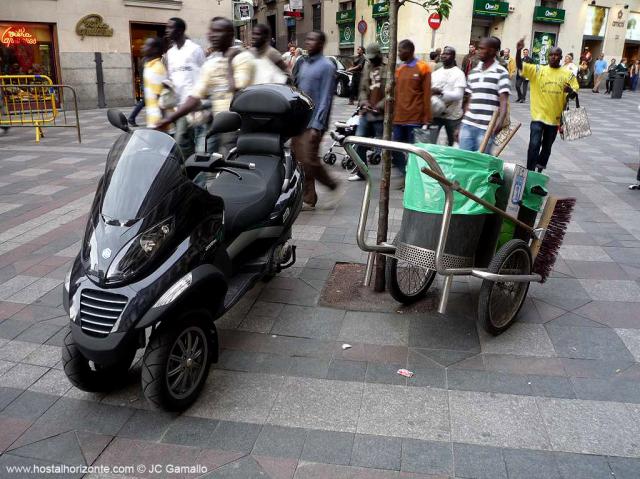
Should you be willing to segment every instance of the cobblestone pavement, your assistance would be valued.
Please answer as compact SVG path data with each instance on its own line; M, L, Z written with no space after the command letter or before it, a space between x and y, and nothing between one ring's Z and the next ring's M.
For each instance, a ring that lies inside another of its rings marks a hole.
M150 411L139 392L139 370L134 367L129 388L106 395L87 394L70 387L60 367L60 348L67 321L62 306L61 286L73 255L77 254L87 212L110 144L119 133L107 124L104 110L82 112L84 142L78 145L71 131L50 132L39 146L33 142L33 131L14 129L0 139L0 454L0 476L9 478L5 465L195 465L207 467L208 477L337 478L639 478L640 471L640 193L627 190L638 161L638 96L628 94L620 101L585 93L582 102L589 110L594 136L574 143L556 142L551 160L552 191L577 197L578 207L552 278L544 285L533 285L517 324L500 337L489 337L474 324L477 281L457 280L448 315L363 313L316 307L320 293L335 261L365 261L354 240L362 183L345 183L343 200L336 210L301 214L295 228L299 263L267 284L261 284L218 323L223 351L199 401L182 416ZM529 133L526 124L505 153L505 160L523 162ZM393 192L392 230L401 218L401 197ZM511 104L514 119L528 118L528 105ZM339 99L333 116L344 119L352 109ZM410 380L395 374L400 366L416 372ZM343 178L347 175L337 164L331 169ZM340 347L344 341L354 346L346 351Z

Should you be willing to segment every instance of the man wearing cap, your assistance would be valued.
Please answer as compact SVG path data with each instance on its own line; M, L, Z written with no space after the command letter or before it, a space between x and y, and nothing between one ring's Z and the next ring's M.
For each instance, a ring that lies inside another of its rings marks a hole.
M367 61L364 67L359 90L360 117L356 135L371 138L382 138L383 128L385 93L386 79L385 75L386 71L383 64L383 58L378 43L372 43L366 47L366 57ZM364 179L357 167L349 177L347 181L358 181ZM357 146L356 151L366 164L366 147Z

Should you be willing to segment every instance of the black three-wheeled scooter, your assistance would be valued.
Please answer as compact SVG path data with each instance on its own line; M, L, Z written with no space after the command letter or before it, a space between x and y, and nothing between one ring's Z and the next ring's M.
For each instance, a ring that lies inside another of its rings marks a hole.
M211 131L214 135L239 131L236 148L225 158L218 154L196 155L184 161L174 140L168 134L148 129L129 131L124 114L110 109L109 121L126 132L117 139L108 155L104 176L100 179L79 255L75 260L64 286L64 305L70 316L70 326L62 353L64 371L73 385L86 391L106 391L116 388L126 376L137 349L144 348L141 383L145 397L153 404L167 410L184 410L198 397L208 375L210 363L217 360L218 345L214 321L232 307L257 282L295 263L295 248L291 243L291 228L302 206L302 172L284 145L286 140L302 132L310 118L313 103L301 93L281 84L248 87L235 96L230 111L216 115Z

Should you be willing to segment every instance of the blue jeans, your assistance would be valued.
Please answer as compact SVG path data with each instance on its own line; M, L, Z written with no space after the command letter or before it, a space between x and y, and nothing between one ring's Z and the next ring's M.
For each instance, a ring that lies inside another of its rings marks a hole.
M461 126L459 136L459 148L463 150L472 151L479 151L480 146L485 135L486 130L463 123ZM492 138L491 138L484 153L491 154L492 144Z
M393 124L392 140L394 141L412 144L414 143L414 130L421 128L421 125L415 125ZM406 171L407 157L404 153L397 152L393 152L392 159L392 164L400 170L404 175Z
M359 136L369 138L382 138L383 132L383 120L374 120L372 121L367 119L366 114L360 117L356 132L356 136ZM355 148L358 155L366 165L367 163L367 147L359 145ZM359 170L356 168L356 173L361 177L363 177Z

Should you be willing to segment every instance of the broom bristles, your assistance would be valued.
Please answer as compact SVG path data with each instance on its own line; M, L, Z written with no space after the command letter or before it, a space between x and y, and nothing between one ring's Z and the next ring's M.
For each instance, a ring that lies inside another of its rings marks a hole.
M554 266L568 226L576 203L576 198L560 198L557 199L542 242L534 263L533 268L534 273L540 274L544 283L552 271Z

